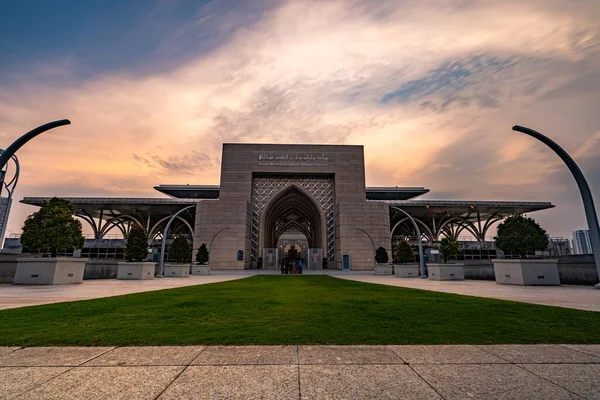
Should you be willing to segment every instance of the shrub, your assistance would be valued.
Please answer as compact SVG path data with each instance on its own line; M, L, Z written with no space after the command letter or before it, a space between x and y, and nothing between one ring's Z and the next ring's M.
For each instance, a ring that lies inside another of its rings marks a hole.
M169 247L168 252L168 256L170 260L174 260L177 263L185 263L191 261L191 250L187 238L183 235L179 234L174 236L173 240Z
M209 260L209 255L206 244L202 243L198 250L197 254L196 255L196 262L201 265L202 265L206 264Z
M399 242L399 243L395 253L395 262L400 263L408 263L414 261L414 255L412 249L407 241L403 240Z
M126 260L134 262L144 261L148 255L148 237L145 231L141 226L136 224L131 230L129 234L126 239L125 256Z
M27 217L22 229L21 244L33 252L49 251L52 257L56 257L57 250L69 250L83 247L84 241L81 222L73 218L75 210L70 201L54 197L47 202L44 202L40 209Z
M451 257L458 255L460 250L459 248L459 244L456 239L450 237L444 238L440 241L440 246L439 250L441 255L445 264Z
M382 264L387 263L389 259L388 254L386 249L382 247L380 247L376 249L375 259L377 263Z
M544 229L533 219L529 217L521 215L515 215L506 218L498 227L495 241L497 248L505 252L517 253L524 258L528 251L541 251L546 250L549 242L548 235Z

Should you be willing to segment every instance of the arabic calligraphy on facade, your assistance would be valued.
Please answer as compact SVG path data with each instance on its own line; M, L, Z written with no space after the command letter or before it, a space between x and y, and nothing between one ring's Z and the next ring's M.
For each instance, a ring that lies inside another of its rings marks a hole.
M329 165L330 156L325 153L279 153L281 152L273 153L270 152L266 153L258 153L258 164L262 166L304 166L308 167L313 166L325 166Z

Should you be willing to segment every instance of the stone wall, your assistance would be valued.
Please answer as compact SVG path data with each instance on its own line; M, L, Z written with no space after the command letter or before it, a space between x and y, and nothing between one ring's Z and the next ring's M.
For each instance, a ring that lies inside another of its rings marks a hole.
M14 278L17 267L17 261L16 261L18 257L26 257L30 255L26 254L16 254L0 253L0 283L12 283Z
M562 284L591 285L598 283L598 275L594 260L593 255L570 255L568 256L562 256L558 257L558 267L560 279Z
M89 279L109 279L117 277L118 268L118 264L119 260L107 259L91 259L86 262L84 273L84 280Z

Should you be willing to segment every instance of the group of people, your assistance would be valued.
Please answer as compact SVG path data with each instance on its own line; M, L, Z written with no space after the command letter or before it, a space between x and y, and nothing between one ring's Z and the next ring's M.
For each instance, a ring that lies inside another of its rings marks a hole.
M304 264L304 260L301 258L292 258L286 255L281 262L281 274L302 274Z

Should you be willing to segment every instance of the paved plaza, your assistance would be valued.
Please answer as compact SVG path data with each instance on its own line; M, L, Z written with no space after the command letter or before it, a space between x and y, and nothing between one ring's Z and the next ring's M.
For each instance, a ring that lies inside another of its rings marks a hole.
M324 274L355 281L427 290L473 296L499 299L593 311L600 311L600 290L595 290L590 286L565 285L552 287L499 285L491 281L470 280L460 281L432 281L425 279L410 278L404 279L387 276L376 276L371 272L351 272L335 270L310 271L305 271L305 275ZM0 310L28 306L115 296L127 294L220 282L244 278L255 275L280 275L278 270L246 270L244 271L219 271L207 276L191 276L187 278L168 278L133 281L109 279L95 280L86 280L80 285L53 285L43 286L0 284Z
M273 346L221 347L215 346L167 347L74 347L0 348L0 399L318 399L600 399L600 345L499 345L483 346L459 345L443 346Z

